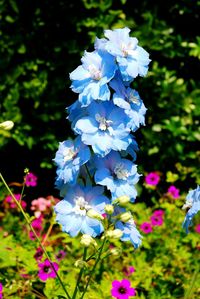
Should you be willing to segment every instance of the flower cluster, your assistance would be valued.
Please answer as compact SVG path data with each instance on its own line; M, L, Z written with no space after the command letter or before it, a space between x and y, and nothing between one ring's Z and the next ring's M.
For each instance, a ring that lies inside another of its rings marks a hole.
M156 226L161 226L163 224L164 218L163 220L164 212L164 211L160 209L159 210L155 210L151 216L150 217L150 222L144 222L140 225L140 229L146 234L148 234L152 232L153 231L153 227Z
M146 76L150 60L149 55L143 48L138 45L138 40L130 35L130 29L125 28L104 31L105 38L100 39L96 38L93 52L85 52L81 60L82 64L70 73L71 88L78 96L77 101L67 108L68 116L72 129L77 136L74 140L67 140L60 143L54 161L57 167L56 187L60 190L60 195L64 198L55 207L56 219L64 231L74 238L79 232L95 237L101 234L104 230L104 220L107 214L105 207L113 206L109 215L115 231L122 231L118 235L122 241L131 241L136 248L141 244L141 236L137 230L132 216L120 217L127 209L121 207L118 198L126 197L133 203L137 195L136 185L140 176L137 171L137 165L134 163L138 147L133 134L140 126L145 124L145 118L146 108L137 91L131 88L131 84L137 76Z
M197 188L193 190L189 191L189 192L186 198L186 202L182 208L183 209L189 209L185 217L183 224L183 228L185 228L185 229L188 234L189 229L189 225L190 227L192 224L192 220L195 215L200 211L200 186L197 186Z

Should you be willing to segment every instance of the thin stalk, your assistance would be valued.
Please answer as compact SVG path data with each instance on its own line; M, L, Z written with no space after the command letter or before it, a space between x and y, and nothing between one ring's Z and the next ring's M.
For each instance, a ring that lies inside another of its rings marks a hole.
M73 299L77 298L76 297L77 292L78 290L79 284L81 280L82 275L84 271L84 267L80 270L79 274L76 284L72 298ZM87 249L88 248L84 248L83 259L83 261L86 261Z
M106 242L106 238L104 238L103 242L101 248L100 246L99 254L94 265L92 269L88 280L85 288L82 295L81 295L80 299L83 299L84 296L87 291L87 289L89 285L93 274L95 270L97 265L100 260L103 249Z
M193 289L198 275L199 273L199 269L200 267L199 264L195 271L192 277L191 285L189 289L184 297L184 299L190 299L190 298L192 299L192 297L190 297L193 293Z
M46 256L50 264L58 279L68 299L72 299L71 298L66 289L62 281L53 264L51 261L50 257L40 240L32 225L30 220L26 213L24 211L21 205L16 199L14 195L7 184L3 177L1 173L0 172L0 177L3 183L10 194L18 207L20 210L30 228L39 244Z

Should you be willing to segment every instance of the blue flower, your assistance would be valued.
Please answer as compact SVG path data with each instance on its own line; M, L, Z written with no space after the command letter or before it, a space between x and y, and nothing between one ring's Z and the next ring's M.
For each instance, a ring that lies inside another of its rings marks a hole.
M87 115L86 110L86 108L81 106L81 104L78 100L73 103L73 104L66 108L67 112L68 112L68 116L67 119L73 123L71 125L72 129L74 129L75 123L81 118Z
M92 146L94 153L103 156L107 155L111 150L121 151L122 150L126 150L132 140L130 136L130 121L129 117L125 114L124 110L117 107L110 101L108 102L95 102L91 103L91 105L87 107L88 116L84 117L77 121L75 125L74 129L76 133L81 134L81 138L84 143Z
M188 233L189 230L188 229L192 224L192 220L195 215L200 211L200 186L196 186L198 187L194 190L189 191L189 192L186 198L186 202L183 207L183 209L189 208L189 209L185 217L183 224L183 229L184 227L187 233Z
M106 52L96 51L90 53L85 51L85 53L81 60L83 65L77 67L71 74L70 72L70 78L73 82L72 81L71 87L74 92L79 93L79 100L82 106L87 106L94 100L100 100L104 101L110 99L110 91L107 84L113 77L115 73L116 69L116 64L113 56Z
M150 63L149 55L142 47L138 46L138 42L137 38L131 37L129 36L130 28L122 28L124 29L106 30L105 29L104 34L107 39L96 39L95 45L95 49L99 49L107 51L115 57L118 63L120 71L122 75L124 81L130 81L135 78L139 75L144 76L147 74L149 61Z
M70 235L70 236L75 237L80 232L84 234L88 234L93 237L101 234L104 230L102 223L98 220L87 216L87 212L91 209L95 211L100 214L103 214L105 205L110 203L109 199L106 196L102 195L103 191L104 191L102 187L82 187L78 185L73 186L75 187L69 189L64 199L57 203L54 209L56 214L56 221L62 226L62 230Z
M143 103L137 91L130 88L130 87L126 88L123 83L123 82L120 77L121 76L117 76L110 82L110 86L115 90L115 92L113 96L113 100L114 104L123 109L124 109L125 113L129 116L131 125L131 129L132 131L136 131L140 126L145 124L145 116L144 118L147 109L146 108Z
M65 141L60 143L59 147L54 160L58 168L57 169L57 174L56 185L59 189L62 185L67 183L71 184L75 184L78 176L81 165L85 164L90 158L90 152L89 147L82 143L80 137L77 137L74 141L70 140Z
M121 236L121 241L131 241L131 242L135 248L138 248L141 244L141 239L142 237L137 229L133 220L129 220L128 222L124 223L123 223L120 221L117 222L115 226L116 229L120 229L123 233L122 238Z
M140 176L137 172L137 166L133 163L127 159L122 159L119 153L113 151L104 158L96 158L95 165L96 163L97 170L94 177L96 183L107 187L107 189L111 191L112 197L113 200L121 196L125 195L130 197L132 202L135 200L137 193L135 185L138 181Z

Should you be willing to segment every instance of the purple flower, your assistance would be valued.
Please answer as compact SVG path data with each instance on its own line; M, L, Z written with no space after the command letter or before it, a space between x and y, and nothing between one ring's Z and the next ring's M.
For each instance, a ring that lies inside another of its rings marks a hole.
M155 186L159 183L160 179L160 177L158 173L156 172L151 172L145 177L145 181L147 185L150 185Z
M179 198L180 194L179 196L179 192L181 191L174 186L172 185L168 188L167 193L169 194L175 199Z
M34 255L34 259L35 257L36 261L41 261L41 260L43 256L43 251L41 247L38 247L35 254Z
M158 217L162 217L164 215L164 211L160 209L156 210L155 210L152 215Z
M0 285L0 299L4 298L3 297L3 293L2 295L3 290L3 286L1 282Z
M200 234L200 224L197 224L195 228L195 231Z
M37 176L36 176L32 173L31 172L29 173L25 176L25 184L26 186L30 186L35 187L37 184L37 178L38 180Z
M131 276L131 274L135 272L135 268L132 266L128 266L123 268L123 273L127 276Z
M150 218L152 226L161 226L163 223L163 218L159 216L154 215L153 214Z
M63 258L64 260L65 255L66 257L66 252L62 250L61 250L55 255L57 256L55 256L58 262L60 262Z
M124 279L121 281L114 280L112 283L111 295L116 298L119 299L129 299L129 297L136 296L136 292L134 288L131 287L131 284L129 280L125 279Z
M45 281L49 278L54 278L56 277L56 273L54 272L57 271L58 271L59 267L57 263L53 262L53 267L52 266L48 259L46 259L43 263L39 263L38 265L40 269L39 270L38 274L39 278L43 281ZM54 269L52 268L54 267ZM55 271L54 270L55 269Z
M140 229L146 234L148 234L152 232L152 227L151 223L147 222L143 222L140 226Z

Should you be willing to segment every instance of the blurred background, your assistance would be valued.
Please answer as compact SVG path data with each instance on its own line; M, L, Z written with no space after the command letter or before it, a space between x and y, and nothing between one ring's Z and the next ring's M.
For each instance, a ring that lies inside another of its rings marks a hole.
M144 174L153 171L159 171L166 181L172 183L176 181L178 187L187 192L189 188L196 188L196 184L200 182L199 173L200 147L199 149L200 133L199 121L200 111L200 84L199 80L200 66L200 47L199 24L200 1L196 0L164 1L138 0L79 0L73 1L55 0L0 0L0 122L11 120L15 123L14 128L10 131L0 130L0 161L2 173L7 181L22 181L24 173L26 167L39 178L37 191L34 190L34 196L45 196L59 193L54 189L55 167L53 161L59 142L74 136L67 118L66 108L77 99L77 95L71 91L69 75L80 63L84 50L92 51L95 37L102 37L104 29L113 29L128 26L131 30L131 35L137 37L140 45L149 53L151 60L148 75L144 78L137 78L132 85L139 93L147 108L146 121L146 126L139 129L135 135L140 148L137 159L139 173Z

